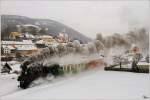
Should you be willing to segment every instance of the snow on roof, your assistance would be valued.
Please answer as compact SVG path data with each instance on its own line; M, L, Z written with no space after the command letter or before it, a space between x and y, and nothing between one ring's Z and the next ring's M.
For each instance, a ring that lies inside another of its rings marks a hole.
M11 50L16 48L14 48L14 47L10 45L6 46L7 45L2 45L2 48L7 48Z
M41 44L46 43L42 40L40 40L35 42L38 44Z
M11 49L15 49L12 45L16 45L15 46L17 50L32 50L37 49L34 44L31 40L25 40L21 41L2 41L2 45L3 43L2 47L7 47Z
M20 45L16 46L17 50L36 50L37 48L33 45L29 45L31 46L27 45L21 45L19 46Z
M54 38L52 36L48 35L44 35L40 36L40 38Z
M22 26L29 27L33 27L38 28L40 27L32 24L26 24Z
M23 40L23 43L32 43L32 41L30 40Z
M25 40L21 41L2 41L2 44L32 44L34 43L30 40Z
M25 33L25 36L28 38L35 38L35 36L31 34L27 33Z

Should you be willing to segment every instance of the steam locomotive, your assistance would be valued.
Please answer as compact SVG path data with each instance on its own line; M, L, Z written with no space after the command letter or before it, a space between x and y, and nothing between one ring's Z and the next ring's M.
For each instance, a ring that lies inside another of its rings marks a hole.
M25 89L29 87L31 85L33 81L37 80L39 78L43 78L47 77L52 76L55 78L59 76L62 76L63 74L70 73L78 73L78 72L93 68L100 66L104 64L102 59L97 59L99 60L95 59L97 60L92 60L87 62L83 62L78 64L70 64L66 65L54 64L44 65L41 63L33 63L32 60L28 60L21 64L21 70L22 70L20 75L18 76L18 80L20 84L19 87Z

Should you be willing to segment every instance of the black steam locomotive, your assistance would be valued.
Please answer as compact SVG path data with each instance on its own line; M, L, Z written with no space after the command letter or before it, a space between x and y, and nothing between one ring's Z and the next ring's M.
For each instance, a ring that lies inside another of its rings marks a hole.
M59 64L54 64L47 66L43 66L45 65L38 63L40 64L35 63L37 64L30 66L30 65L32 61L25 61L21 66L22 71L21 72L20 76L18 78L19 83L20 81L20 86L18 86L24 89L28 88L31 83L35 80L41 77L45 77L50 74L54 76L55 77L56 77L63 74L63 71Z

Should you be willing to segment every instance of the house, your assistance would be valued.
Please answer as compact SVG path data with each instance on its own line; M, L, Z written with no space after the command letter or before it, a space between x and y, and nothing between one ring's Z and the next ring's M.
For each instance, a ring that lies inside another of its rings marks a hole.
M26 39L35 39L35 36L30 33L26 32L28 33L25 33L23 34Z
M20 38L22 35L22 33L18 32L11 32L9 38L14 39Z
M57 42L61 43L65 43L69 42L69 38L67 34L65 33L59 33L57 37Z
M41 35L43 36L38 36L38 38L39 40L35 42L36 46L39 48L44 48L48 46L50 46L56 44L57 44L57 42L52 36L48 35Z
M9 54L14 53L16 48L12 47L14 46L8 45L2 45L2 54Z
M2 41L2 45L1 43L2 46L1 46L4 53L14 53L12 54L20 53L22 55L27 56L38 50L34 43L30 40L24 40L22 41Z
M1 48L1 61L11 61L14 57L15 59L15 50L17 50L13 47L9 45L2 45Z

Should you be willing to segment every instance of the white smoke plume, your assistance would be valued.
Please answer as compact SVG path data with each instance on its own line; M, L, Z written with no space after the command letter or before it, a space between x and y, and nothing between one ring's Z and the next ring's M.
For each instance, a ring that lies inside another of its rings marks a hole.
M104 50L104 46L103 43L98 40L93 41L86 44L79 44L81 43L77 40L72 41L74 42L70 42L66 44L60 44L56 47L51 46L43 49L36 54L31 57L30 60L34 61L31 63L43 63L45 65L50 63L53 64L51 63L66 64L73 64L78 62L78 63L83 61L83 56L88 56L93 55L97 53L97 55L100 51Z
M118 57L123 55L124 54L129 50L131 49L133 45L137 46L138 48L139 46L140 52L143 56L143 57L147 57L145 56L149 55L149 34L148 30L144 29L146 28L141 28L139 29L135 29L125 34L114 34L110 36L104 37L103 38L102 34L97 34L97 35L96 39L100 41L104 44L105 48L104 52L105 58L105 62L108 64L112 64L113 62L113 58L114 56L118 56Z
M149 34L148 30L145 29L145 28L141 28L139 29L135 29L125 34L118 34L116 33L110 36L104 37L103 38L102 34L97 34L97 35L96 39L101 41L104 45L107 50L108 50L115 47L122 47L126 48L126 50L130 49L133 44L134 44L140 48L142 53L144 54L148 54L149 48Z
M103 55L105 55L105 58L107 62L111 62L111 57L114 55L122 54L126 51L130 49L132 45L133 44L137 45L141 50L142 54L143 54L147 55L149 50L149 35L147 30L143 28L139 29L138 29L131 31L130 31L126 34L117 34L117 33L110 36L104 37L103 38L102 34L97 34L96 40L94 40L86 44L79 44L81 43L77 40L75 40L66 44L60 44L56 47L51 46L43 49L43 50L38 53L30 58L33 62L43 63L45 65L50 63L67 64L74 64L74 63L82 61L83 57L84 56L88 57L87 58L92 55L98 55L103 52L102 56Z

